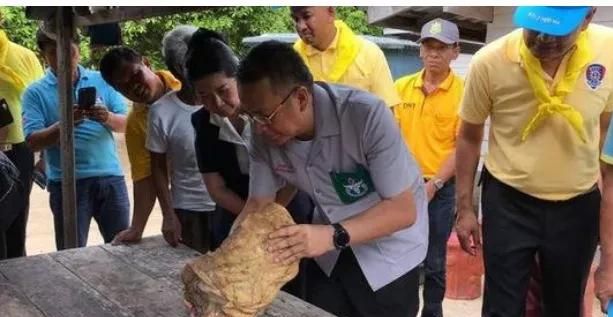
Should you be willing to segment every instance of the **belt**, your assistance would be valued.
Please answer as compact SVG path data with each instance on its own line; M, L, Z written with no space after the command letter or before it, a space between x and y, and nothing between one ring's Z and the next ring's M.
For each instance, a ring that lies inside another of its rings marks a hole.
M7 152L13 150L21 149L26 148L28 147L26 142L21 142L19 143L12 143L14 144L8 143L3 143L5 144L0 143L0 151L3 152Z
M12 150L13 148L13 144L0 144L0 151L3 152L7 152Z

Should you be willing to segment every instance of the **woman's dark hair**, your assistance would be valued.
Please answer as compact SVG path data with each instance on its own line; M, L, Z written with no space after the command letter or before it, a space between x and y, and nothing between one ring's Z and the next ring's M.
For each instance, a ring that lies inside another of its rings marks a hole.
M205 76L216 73L222 72L229 77L235 77L238 69L238 60L237 58L221 34L204 28L199 28L192 36L189 42L186 61L187 75L190 81L198 80Z

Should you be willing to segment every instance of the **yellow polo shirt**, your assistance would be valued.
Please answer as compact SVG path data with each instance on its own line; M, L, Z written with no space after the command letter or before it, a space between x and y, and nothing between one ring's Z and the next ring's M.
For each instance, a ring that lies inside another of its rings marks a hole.
M21 96L28 84L42 77L44 73L39 61L34 53L28 49L14 43L9 40L4 31L0 30L0 98L5 100L13 118L13 123L8 126L8 133L6 141L0 140L0 143L17 144L25 141L22 123L22 117Z
M434 177L456 147L456 134L459 124L458 112L463 90L463 80L451 71L447 77L434 92L426 96L423 90L423 78L424 70L417 73L398 79L395 84L396 89L401 99L401 103L393 108L394 115L399 124L403 138L412 152L414 157L421 168L424 177L429 178Z
M149 151L146 147L149 105L135 103L127 117L127 122L125 135L127 151L130 163L132 180L136 182L151 176L151 164ZM181 84L169 71L158 71L156 73L162 80L168 90L177 90L181 89Z
M389 107L399 104L400 100L394 88L391 72L384 54L380 48L375 44L367 40L357 37L363 43L362 47L355 60L338 82L338 83L367 91L373 93L386 102ZM325 51L321 51L307 44L307 50L308 64L315 81L325 81L326 76L322 76L335 64L338 44L339 33L338 31L331 45Z
M599 175L600 114L613 111L613 55L609 52L613 44L613 29L597 25L590 25L586 32L595 57L585 68L577 81L574 91L567 95L566 101L582 114L588 142L583 142L567 121L560 115L549 116L523 143L521 139L522 131L537 111L537 102L522 65L519 54L522 30L517 30L486 46L474 56L466 80L466 85L460 115L464 121L475 124L483 124L487 118L491 118L489 149L485 164L490 173L500 181L522 192L541 199L553 201L566 200L586 192L596 183ZM566 69L568 55L562 63L555 78L542 74L551 87L559 82ZM593 65L601 65L607 70L600 74L591 74L586 70Z

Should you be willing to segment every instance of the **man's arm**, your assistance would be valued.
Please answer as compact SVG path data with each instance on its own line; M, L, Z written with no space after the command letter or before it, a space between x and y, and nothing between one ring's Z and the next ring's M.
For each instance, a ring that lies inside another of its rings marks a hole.
M603 112L600 117L600 136L599 145L600 153L602 153L606 138L607 138L608 131L611 119L612 113L610 112ZM600 161L601 171L601 176L599 180L599 188L602 192L603 188L603 181L605 165L603 161Z
M603 182L603 190L600 214L600 247L601 253L600 260L600 264L595 277L595 292L601 303L602 311L605 312L609 301L613 300L613 165L605 164Z
M484 126L483 124L472 124L462 120L459 136L457 140L456 157L456 208L458 216L456 229L463 249L472 255L476 254L475 248L480 245L480 236L476 213L473 204L473 191L476 172L480 157L480 152Z
M131 227L117 234L114 240L114 244L123 243L132 243L140 241L142 237L142 232L155 204L157 193L151 171L150 153L145 149L146 135L145 125L139 117L134 116L127 127L125 137L128 156L132 172L133 186L133 215Z
M455 148L443 163L441 167L438 171L426 184L426 189L429 201L431 201L438 190L434 183L436 179L446 182L455 175L455 171L456 153Z
M123 133L125 132L126 124L126 115L109 112L109 114L108 118L104 124L108 126L112 131L119 133Z
M30 135L27 139L28 144L32 151L35 152L43 150L48 147L59 144L60 130L60 125L58 121L50 126L37 131L30 134Z
M416 219L416 204L413 195L409 189L395 196L382 200L379 204L356 216L341 223L348 232L351 238L351 245L360 244L380 238L409 227L415 223Z
M606 112L601 115L600 121L601 127L601 150L602 154L601 159L601 185L602 197L600 213L600 249L601 253L599 266L595 276L595 292L600 301L601 305L602 311L606 312L609 301L613 300L613 130L609 123L611 114Z

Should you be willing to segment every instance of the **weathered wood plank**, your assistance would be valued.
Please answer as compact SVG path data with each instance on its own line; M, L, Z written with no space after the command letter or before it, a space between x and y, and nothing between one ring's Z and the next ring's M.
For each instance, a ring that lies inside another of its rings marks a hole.
M181 291L175 286L170 284L168 280L158 280L148 275L113 255L100 246L81 249L56 253L52 255L55 260L62 264L88 284L103 296L119 306L127 310L135 316L144 317L173 316L189 316L183 304Z
M10 284L0 275L0 316L7 317L45 317L21 292L12 285Z
M0 262L0 271L14 287L18 289L33 304L48 317L130 317L127 311L107 300L59 263L55 261L48 255L35 256Z
M180 279L180 272L187 262L202 254L182 245L176 248L169 246L160 235L155 237L145 238L141 243L133 245L121 245L119 246L105 245L101 247L124 261L133 265L139 270L154 278L169 277L172 279Z
M186 316L187 312L183 306L183 286L179 275L186 262L191 260L199 254L185 247L174 248L168 247L161 237L148 238L139 245L113 247L109 245L69 250L57 253L0 262L0 316L37 317L68 317L79 316L96 317L117 316L121 317L136 316L149 317ZM277 298L262 317L330 317L331 315L284 292L280 292ZM4 303L10 301L11 312Z
M277 297L273 302L264 315L266 317L333 317L335 316L317 307L307 303L285 292L281 291Z
M180 273L186 263L201 254L183 246L176 248L169 247L161 236L144 239L141 244L128 246L118 246L114 247L109 245L102 246L107 250L113 254L119 256L123 260L132 263L141 270L145 271L149 275L166 281L173 286L174 290L179 292L179 294L183 299L183 284L180 279ZM284 292L280 292L278 296L265 313L263 317L322 317L333 316L326 312L295 297Z

